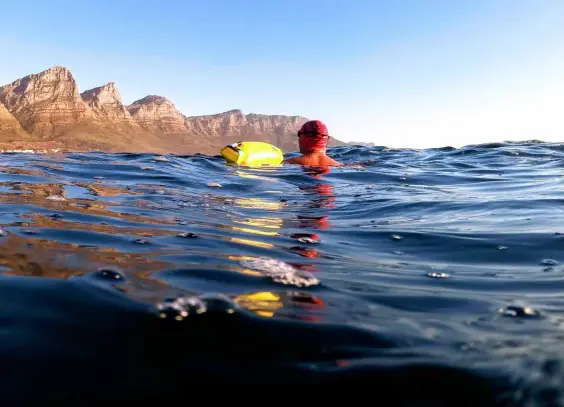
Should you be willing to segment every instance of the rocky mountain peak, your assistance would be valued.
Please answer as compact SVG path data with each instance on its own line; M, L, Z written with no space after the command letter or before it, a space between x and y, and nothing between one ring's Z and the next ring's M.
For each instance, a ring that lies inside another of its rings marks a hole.
M185 117L168 98L157 95L148 95L127 106L123 105L120 93L114 81L79 93L78 86L71 72L63 66L54 66L42 72L26 76L0 88L0 140L56 144L61 148L67 148L72 151L108 151L192 153L217 154L220 148L235 141L264 141L276 145L286 152L297 150L296 132L307 119L300 116L245 114L238 108L215 114ZM331 138L330 144L342 143Z
M130 105L126 107L132 117L140 126L149 131L158 131L167 134L172 134L186 132L185 119L183 115L177 110L174 104L164 97L155 95L149 95L134 102Z
M0 88L0 100L6 107L18 120L24 129L44 137L56 135L69 123L79 121L90 116L90 112L80 96L77 84L71 72L63 67L55 66L37 74L33 74L26 76Z
M173 104L168 99L162 96L156 95L148 95L143 98L136 101L131 104L130 106L147 104L164 104L162 103Z
M92 110L95 115L99 118L106 118L112 120L125 121L133 124L134 122L129 112L122 103L120 92L114 82L109 82L108 84L88 90L82 93L81 96L83 100Z

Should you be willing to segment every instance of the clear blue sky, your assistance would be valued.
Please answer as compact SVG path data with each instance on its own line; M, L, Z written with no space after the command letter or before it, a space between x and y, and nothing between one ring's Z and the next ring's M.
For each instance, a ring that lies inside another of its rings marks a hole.
M301 115L326 121L332 134L344 140L371 141L383 146L418 148L517 139L564 140L564 1L560 0L229 0L172 1L86 0L21 0L2 3L0 31L0 85L59 64L71 69L82 91L115 80L126 104L151 93L166 96L186 115L210 114L237 108L249 113Z

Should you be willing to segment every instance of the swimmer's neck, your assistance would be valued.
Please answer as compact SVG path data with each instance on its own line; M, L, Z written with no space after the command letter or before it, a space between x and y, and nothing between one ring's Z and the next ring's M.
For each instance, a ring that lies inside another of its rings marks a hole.
M304 153L298 157L292 158L285 161L285 163L292 164L298 164L308 166L320 166L324 167L329 166L341 166L342 164L336 161L331 158L323 151L311 151Z

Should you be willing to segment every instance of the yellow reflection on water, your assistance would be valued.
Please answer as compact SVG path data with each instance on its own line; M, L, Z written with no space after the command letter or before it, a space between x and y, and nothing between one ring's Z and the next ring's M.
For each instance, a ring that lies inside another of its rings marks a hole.
M260 227L274 229L280 229L283 225L283 221L281 218L273 217L269 218L262 217L258 218L252 218L238 219L232 218L233 222L244 225Z
M273 236L277 236L280 235L276 232L261 231L261 230L247 228L243 228L235 226L232 226L231 229L235 231L243 232L253 234L260 235Z
M311 322L317 322L322 320L322 316L319 312L323 310L326 306L325 302L321 299L304 292L284 291L277 293L269 291L258 291L260 292L249 293L238 295L232 300L245 310L250 311L260 316L271 318L272 317L284 317L295 318Z
M272 178L251 173L252 172L241 170L240 167L235 171L235 175L239 176L243 178L252 179L257 179L261 180L272 181ZM272 170L277 168L281 168L283 166L281 165L268 165L270 166L266 166L260 167L262 172L266 172L270 171L273 172Z
M259 198L236 198L234 201L234 206L242 207L249 209L260 209L277 211L282 209L284 207L284 203L280 202L274 202Z
M244 268L240 268L236 270L236 271L242 274L258 277L258 276L262 276L262 273L256 271L251 269Z
M246 310L252 311L263 317L273 317L275 312L284 306L280 296L271 292L256 292L258 293L245 294L235 297L233 301Z
M232 237L228 239L232 242L249 245L257 247L266 248L272 248L275 246L272 244L248 239L234 238Z
M254 259L256 257L250 256L246 256L232 255L228 255L227 257L228 259L237 261L250 260Z

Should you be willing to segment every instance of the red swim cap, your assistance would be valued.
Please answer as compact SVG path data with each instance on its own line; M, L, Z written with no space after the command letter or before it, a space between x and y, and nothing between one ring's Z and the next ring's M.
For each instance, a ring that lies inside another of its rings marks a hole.
M307 122L303 124L301 128L298 132L298 136L304 135L311 136L329 136L327 128L325 124L319 120L313 120Z
M315 150L324 150L327 148L328 140L328 130L324 123L318 120L312 120L304 123L298 132L300 150L303 154Z

